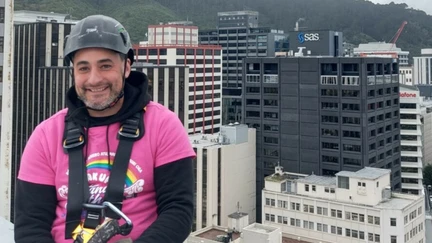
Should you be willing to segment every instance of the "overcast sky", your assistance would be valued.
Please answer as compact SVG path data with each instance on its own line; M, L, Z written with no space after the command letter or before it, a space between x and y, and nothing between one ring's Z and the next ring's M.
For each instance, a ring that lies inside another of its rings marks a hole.
M392 1L396 3L405 3L410 7L414 8L415 9L419 9L424 11L430 15L432 15L432 0L368 0L375 3L386 4L392 2Z

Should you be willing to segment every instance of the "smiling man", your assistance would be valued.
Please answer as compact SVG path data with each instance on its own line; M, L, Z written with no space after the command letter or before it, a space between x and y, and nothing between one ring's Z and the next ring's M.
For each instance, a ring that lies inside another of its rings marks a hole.
M108 16L97 15L87 17L76 24L67 38L65 48L65 58L73 64L74 86L69 89L67 96L67 107L38 125L32 134L23 152L16 188L15 243L42 242L46 243L97 242L150 242L181 243L186 239L191 229L193 213L193 180L192 159L195 155L186 132L177 116L165 107L150 100L147 92L148 82L145 74L130 70L134 57L129 35L120 23Z

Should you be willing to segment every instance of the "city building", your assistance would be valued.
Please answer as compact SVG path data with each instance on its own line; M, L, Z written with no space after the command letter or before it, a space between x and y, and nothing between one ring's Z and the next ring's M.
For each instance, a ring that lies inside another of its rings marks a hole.
M79 21L74 19L73 19L71 15L70 14L66 14L50 12L31 11L29 10L16 10L18 11L14 11L14 24L37 23L35 22L56 23L67 23L74 24Z
M423 101L421 104L421 112L422 118L421 118L423 125L422 133L423 143L423 151L422 149L423 157L423 166L430 165L432 165L432 111L432 100L430 99L423 99Z
M242 212L243 215L248 215L250 223L255 222L256 208L256 191L255 176L256 160L255 156L256 150L256 130L241 124L222 125L219 134L198 134L190 135L189 138L197 156L194 160L195 190L195 216L192 230L195 231L213 225L217 226L228 227L230 215L235 212Z
M405 66L399 66L399 82L402 84L409 85L413 85L413 67L412 65L409 65Z
M333 177L312 175L298 179L293 179L289 173L283 171L279 166L273 174L265 178L265 187L262 192L264 224L281 228L283 234L309 242L318 243L349 242L353 243L362 242L386 242L393 243L402 242L425 243L425 200L423 195L414 195L391 192L391 170L385 169L366 167L355 172L349 171L341 171Z
M188 134L203 132L208 133L215 133L219 131L221 125L222 85L221 77L222 73L222 55L221 47L217 45L198 45L198 27L189 25L171 24L152 25L148 27L150 35L148 43L142 43L134 46L137 62L143 62L152 63L156 65L183 65L189 67L189 85L185 86L188 91L188 101L179 99L179 106L188 105L188 113L186 113L188 121Z
M12 181L15 181L16 172L18 171L22 152L29 137L38 123L47 118L58 110L64 107L64 99L66 90L70 85L70 78L71 74L68 68L56 68L64 65L63 52L63 48L66 35L69 34L73 24L69 23L43 22L32 22L34 23L14 24L14 58L13 87L13 112L12 119L13 123L12 140ZM12 195L14 195L14 183L12 183ZM11 214L12 220L14 211L12 207Z
M301 57L289 58L245 58L244 87L245 93L243 103L243 123L257 129L257 188L264 188L264 177L272 173L275 166L279 164L291 172L307 174L333 175L342 170L355 171L367 166L382 168L392 168L392 187L396 190L401 188L400 160L399 75L398 64L389 58ZM257 200L257 210L260 210L260 191L258 189Z
M402 188L402 192L419 195L422 194L423 188L423 174L422 170L423 166L423 154L424 150L423 135L423 121L421 109L422 98L420 97L418 89L414 86L400 84L400 139L401 145L400 149L401 155L401 166Z
M132 67L132 70L140 71L147 75L149 83L148 92L151 96L153 101L158 102L177 114L184 125L186 131L188 130L189 120L188 116L189 112L189 88L189 67L182 65L157 65L139 62L135 62Z
M223 100L222 124L241 121L242 84L243 74L243 67L242 62L245 57L274 57L277 52L281 52L288 51L288 35L281 30L272 29L267 27L259 27L258 22L259 13L254 11L235 11L231 12L218 12L217 29L204 31L199 32L200 43L205 44L218 45L222 46L223 54L222 80Z
M345 47L343 39L343 33L338 31L318 30L302 30L300 31L293 31L289 32L289 49L294 52L297 52L299 48L304 48L307 56L320 56L339 57L344 55L344 53L350 53L350 49L345 51ZM347 49L350 48L346 45Z
M4 34L5 9L5 0L0 0L0 46L0 119L1 121L2 114L2 110L1 106L2 102L3 84L3 64L4 56L3 58L4 48Z
M432 83L432 48L427 48L429 49L421 49L421 56L417 57L414 57L413 69L413 80L415 85L421 84L422 85L431 85Z
M384 57L389 58L398 59L399 66L405 66L409 65L409 51L404 51L400 48L397 48L396 44L383 42L368 42L370 43L361 44L356 48L354 48L354 55L362 57Z

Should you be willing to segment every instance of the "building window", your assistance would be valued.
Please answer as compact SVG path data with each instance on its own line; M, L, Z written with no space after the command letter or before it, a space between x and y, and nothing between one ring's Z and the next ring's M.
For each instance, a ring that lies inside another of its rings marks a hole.
M4 23L5 17L5 8L4 7L0 7L0 23Z
M339 176L338 177L338 188L347 189L349 189L349 177Z
M390 218L390 226L396 226L396 218Z
M397 236L391 236L391 242L389 243L397 243Z
M309 192L309 185L307 184L305 184L305 191ZM307 206L306 204L305 206Z
M324 142L322 143L322 147L323 149L334 150L339 150L339 144L335 143L331 143Z

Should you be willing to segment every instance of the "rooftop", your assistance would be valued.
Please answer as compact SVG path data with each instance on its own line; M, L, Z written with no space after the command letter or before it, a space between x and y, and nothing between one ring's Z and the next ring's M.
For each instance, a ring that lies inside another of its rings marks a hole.
M311 175L304 178L297 180L297 182L304 183L308 183L317 185L328 186L335 186L336 184L336 179L335 177L323 176Z
M241 212L236 212L234 213L233 213L227 216L230 218L237 219L238 219L248 215L247 213Z
M219 229L213 227L213 228L210 229L195 236L197 237L206 239L216 241L217 237L221 235L227 236L227 232L223 230ZM231 240L235 240L239 238L240 238L240 233L233 233L233 239Z
M367 179L374 180L379 178L388 174L390 174L390 170L386 169L375 168L369 167L364 167L364 168L358 171L354 172L346 171L342 171L336 174L336 176L343 176L347 177L363 179Z
M268 234L275 231L280 230L280 228L268 225L264 225L259 223L254 223L244 227L243 231L244 230L245 230L257 232L261 233Z
M281 182L285 180L295 180L306 177L307 175L293 173L285 172L283 174L279 174L277 173L270 175L264 178L266 179L264 180L276 182Z
M255 11L231 11L227 12L218 12L218 16L224 16L241 15L259 15L259 13Z
M423 197L419 195L400 194L398 193L392 193L392 195L391 199L383 201L375 206L374 205L375 208L384 209L389 209L402 210L412 204L418 197Z
M397 48L396 45L391 44L393 43L379 42L371 42L367 43L359 44L358 48L354 48L354 52L368 52L372 51L372 52L376 51L383 52L402 52L401 48Z
M301 241L294 239L286 237L282 237L282 243L309 243L305 241Z

